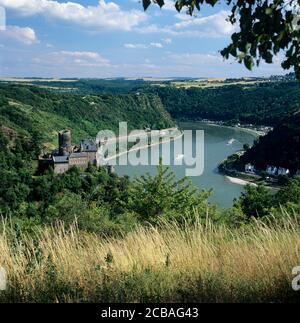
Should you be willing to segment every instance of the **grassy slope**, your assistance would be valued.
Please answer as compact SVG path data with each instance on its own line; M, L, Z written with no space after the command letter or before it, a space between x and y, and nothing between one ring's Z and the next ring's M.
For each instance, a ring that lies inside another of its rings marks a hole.
M34 239L19 234L17 243L14 238L16 234L6 228L0 236L0 262L8 271L8 290L0 294L0 301L13 302L80 302L84 301L95 302L240 302L248 301L255 302L265 301L269 302L296 301L299 295L291 290L292 268L300 264L299 250L300 246L299 225L291 220L286 220L281 225L277 224L270 226L257 222L250 226L239 229L230 229L208 223L206 227L199 224L182 228L172 224L164 225L159 229L138 227L136 231L120 239L105 240L98 237L73 230L67 232L60 228L46 228Z
M30 136L36 129L43 134L43 141L56 145L57 139L57 131L67 128L72 129L74 144L83 138L94 136L101 130L108 129L116 131L118 128L118 123L124 121L128 122L130 128L138 129L142 129L147 126L158 129L175 125L165 110L160 100L157 96L144 94L139 95L131 94L109 95L92 95L85 96L77 94L67 93L61 93L30 86L14 85L8 85L2 84L0 87L0 119L1 125L13 128Z

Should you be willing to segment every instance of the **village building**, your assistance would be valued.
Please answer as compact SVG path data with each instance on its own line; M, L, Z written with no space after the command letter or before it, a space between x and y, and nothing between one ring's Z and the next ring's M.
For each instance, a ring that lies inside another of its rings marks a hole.
M255 171L255 166L249 163L245 165L245 172L248 173L254 174L256 170Z
M289 176L290 174L290 170L286 168L273 166L268 166L266 170L266 173L267 171L268 175L273 176Z
M278 168L275 166L268 166L266 170L267 174L271 176L276 176L278 171Z
M286 176L290 175L290 170L285 168L280 167L278 170L278 176Z

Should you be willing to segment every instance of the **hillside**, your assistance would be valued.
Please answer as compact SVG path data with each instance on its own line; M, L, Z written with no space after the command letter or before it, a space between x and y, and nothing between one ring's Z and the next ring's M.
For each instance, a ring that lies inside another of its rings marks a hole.
M286 116L300 107L300 89L299 82L294 81L284 82L269 82L239 85L224 85L213 88L201 88L193 87L185 89L168 86L153 87L148 90L153 93L157 94L172 117L178 120L196 120L207 119L219 121L250 123L260 125L265 125L276 126Z
M294 173L300 170L300 110L291 116L286 118L283 122L265 137L261 137L257 143L241 157L241 163L244 164L250 162L260 169L265 169L269 165L278 166L288 168Z
M159 98L152 94L148 94L90 95L84 96L72 93L62 93L32 86L0 84L0 126L13 130L26 136L41 136L41 140L50 144L56 144L57 138L57 131L66 128L72 129L74 142L78 142L82 138L94 136L101 130L109 129L117 132L119 122L127 121L130 129L142 129L145 127L150 127L156 129L166 128L174 125L169 115L165 110Z

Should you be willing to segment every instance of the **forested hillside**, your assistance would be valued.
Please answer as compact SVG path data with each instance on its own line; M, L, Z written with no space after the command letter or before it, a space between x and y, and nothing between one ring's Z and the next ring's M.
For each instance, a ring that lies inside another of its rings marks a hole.
M119 122L128 121L130 129L142 129L145 127L150 127L154 129L161 129L175 125L169 115L165 110L161 102L160 98L152 94L124 94L114 95L110 94L104 95L82 95L71 93L62 93L32 86L12 85L0 84L0 122L1 126L11 129L26 136L39 136L42 142L56 143L57 139L57 131L66 128L72 129L74 143L86 137L95 136L101 130L109 129L117 131Z
M194 87L186 89L167 86L155 87L150 88L151 92L157 94L161 99L164 105L173 117L180 120L198 120L205 119L247 123L262 125L277 125L287 115L299 108L300 104L300 86L299 82L276 82L241 85L225 85L213 88L198 88Z
M259 141L241 157L242 165L251 162L261 169L265 169L269 165L277 166L288 168L294 173L300 170L300 110L287 118L277 127L265 137L261 137Z

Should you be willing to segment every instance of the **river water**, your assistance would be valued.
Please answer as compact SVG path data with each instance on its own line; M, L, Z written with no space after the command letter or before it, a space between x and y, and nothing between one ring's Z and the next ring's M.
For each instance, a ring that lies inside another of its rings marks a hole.
M243 186L231 183L228 179L217 172L217 167L220 162L230 155L242 148L244 144L252 144L256 138L256 134L237 128L231 128L200 123L181 123L180 127L185 130L204 130L204 171L201 176L191 177L193 184L202 189L213 189L213 194L210 199L212 203L217 204L222 208L232 207L234 199L239 197L243 190ZM156 166L117 166L116 170L119 175L127 175L133 178L148 173L152 175L156 175ZM185 176L186 165L170 167L179 179ZM162 154L162 147L157 145L154 149ZM174 156L173 145L171 143L171 156ZM195 145L196 137L193 135L192 144ZM151 154L149 148L149 155ZM136 152L131 152L135 154Z

